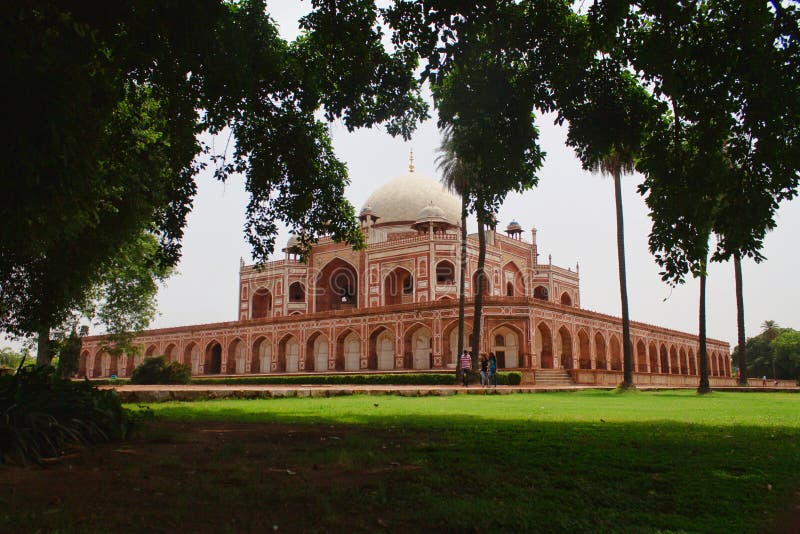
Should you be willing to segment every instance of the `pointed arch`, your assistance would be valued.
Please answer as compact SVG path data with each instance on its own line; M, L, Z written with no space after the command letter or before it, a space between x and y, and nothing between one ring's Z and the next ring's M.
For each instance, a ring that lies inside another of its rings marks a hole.
M523 333L515 325L508 323L504 323L494 328L489 337L491 351L495 354L497 362L498 368L517 368L524 367L524 361L521 351L524 341Z
M252 344L250 372L254 374L261 373L267 373L271 371L272 351L272 342L265 336L261 335L256 338Z
M580 328L577 335L578 341L578 363L580 369L591 369L591 343L588 334L584 328Z
M542 285L539 285L534 287L534 299L545 301L549 301L549 291L547 287Z
M672 345L669 352L670 358L670 374L679 374L680 368L678 360L678 356L676 346Z
M368 369L382 370L383 371L395 369L395 351L394 332L384 325L381 325L374 329L369 337L369 351L367 365Z
M250 313L250 319L260 319L270 317L272 316L272 306L273 300L272 293L266 288L261 287L254 291L251 298Z
M615 371L621 371L622 369L621 346L620 342L616 335L612 334L610 338L609 344L610 350L611 369Z
M458 320L453 320L443 328L443 365L447 367L456 368L459 355L457 354L458 348ZM469 341L472 328L472 323L465 320L464 324L463 343L463 350L471 351L472 349Z
M647 354L646 347L644 341L640 339L637 343L636 348L636 362L637 372L647 372Z
M489 277L490 279L490 274L487 272L489 268L485 268L482 279L482 286L483 288L482 292L483 296L487 296L491 294L490 291L491 287ZM478 285L479 272L476 270L473 274L471 281L472 295L473 297L477 295Z
M359 283L358 272L355 266L341 258L334 258L322 268L316 278L315 311L320 312L358 307L358 291Z
M508 262L503 266L502 271L503 280L505 283L505 295L511 297L522 297L526 295L526 289L524 277L522 271L513 260Z
M185 346L183 357L183 363L190 366L193 375L200 374L200 366L201 362L199 345L193 341L191 341Z
M100 350L95 354L93 363L92 374L92 378L102 376L102 359L105 354L105 351Z
M565 369L573 369L575 366L573 355L572 337L568 329L563 325L558 329L557 344L560 366Z
M426 324L420 322L416 322L405 329L404 335L403 362L403 367L407 369L428 369L432 367L432 356L433 340L431 328Z
M437 285L455 285L455 274L456 272L454 263L449 260L441 260L436 265L436 281Z
M383 281L384 305L395 305L414 301L414 279L412 273L403 267L397 266L386 274Z
M660 373L665 374L669 374L669 358L666 346L662 343L660 347Z
M352 328L347 328L337 335L336 342L336 347L335 370L357 371L360 370L360 353L361 339L358 333Z
M153 357L155 356L157 351L157 347L155 344L151 344L146 350L144 354L145 358Z
M649 373L659 373L659 360L658 351L657 347L655 343L651 341L649 345Z
M175 343L169 343L166 347L164 351L164 355L165 361L170 362L177 361L177 347Z
M563 305L568 306L572 306L572 300L568 292L564 291L566 292L563 292L560 298L560 303Z
M215 339L206 345L204 361L204 374L220 374L222 366L222 344Z
M304 303L306 295L305 287L303 283L299 281L295 281L289 285L288 292L289 303Z
M697 368L697 364L695 354L691 346L688 351L689 373L691 375L697 375L698 373Z
M684 375L688 375L688 370L689 370L686 351L684 347L680 347L679 352L679 358L680 374Z
M608 363L606 347L606 342L604 336L598 331L595 335L596 369L607 370L608 368Z
M554 369L553 346L553 341L551 331L547 324L543 321L537 325L535 344L537 352L539 356L540 367L544 369Z
M238 337L237 337L229 343L226 361L224 366L226 374L245 374L245 365L246 347L244 341Z
M299 372L299 352L300 344L297 337L291 334L285 334L280 340L278 344L277 372Z
M328 362L329 358L329 341L326 335L320 331L314 331L308 338L306 343L305 358L305 371L322 372L326 372L329 366Z

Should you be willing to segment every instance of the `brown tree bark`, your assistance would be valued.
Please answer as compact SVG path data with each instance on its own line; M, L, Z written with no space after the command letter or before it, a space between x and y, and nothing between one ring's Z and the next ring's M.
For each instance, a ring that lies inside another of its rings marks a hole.
M479 356L481 336L481 322L483 299L484 274L486 251L486 245L485 226L483 220L482 214L478 214L478 221L479 252L476 278L477 286L475 294L473 320L472 349L472 363L473 369L477 368Z
M615 202L616 209L617 243L618 265L622 320L623 354L623 381L621 386L624 390L634 388L632 376L632 348L630 332L630 322L628 302L626 272L624 238L624 228L620 170L616 168L614 174Z
M461 208L461 238L459 290L459 306L457 354L456 377L458 379L461 373L461 367L460 358L463 353L464 348L465 314L465 288L467 264L467 229L466 225L467 219L467 201L466 196L462 193Z
M711 391L709 380L709 365L706 338L706 284L705 261L703 265L703 272L700 277L699 319L699 348L700 370L700 380L697 392L701 394L710 393Z
M737 324L738 360L739 376L738 383L741 385L747 385L746 353L746 343L744 317L743 290L741 263L741 255L737 252L733 254L735 274L735 284L737 308Z

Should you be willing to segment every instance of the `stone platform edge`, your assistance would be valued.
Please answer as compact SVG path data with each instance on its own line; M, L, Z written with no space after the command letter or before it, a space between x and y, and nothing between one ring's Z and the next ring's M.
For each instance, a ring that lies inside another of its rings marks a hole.
M437 397L459 395L499 395L568 392L587 390L599 390L612 391L614 387L593 386L547 387L514 387L502 386L497 388L429 387L406 386L402 387L305 387L255 388L173 388L169 386L157 387L153 386L132 388L128 386L116 388L105 386L109 389L115 389L118 397L124 404L152 403L176 401L185 402L225 399L254 399L332 397L358 395L378 396L391 395L410 397ZM775 388L726 387L714 389L721 392L770 392L799 393L800 388ZM691 390L696 387L644 387L639 390L646 391Z

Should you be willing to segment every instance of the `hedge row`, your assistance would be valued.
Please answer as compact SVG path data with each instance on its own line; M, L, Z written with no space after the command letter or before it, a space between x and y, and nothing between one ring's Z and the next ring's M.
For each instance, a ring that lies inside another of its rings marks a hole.
M454 373L417 373L377 374L344 374L280 375L237 377L193 378L191 383L199 385L208 384L251 385L279 385L283 384L310 385L452 385L456 382ZM521 381L521 374L517 372L499 372L497 381L498 385L519 385ZM471 373L470 383L479 383L479 378L476 373Z

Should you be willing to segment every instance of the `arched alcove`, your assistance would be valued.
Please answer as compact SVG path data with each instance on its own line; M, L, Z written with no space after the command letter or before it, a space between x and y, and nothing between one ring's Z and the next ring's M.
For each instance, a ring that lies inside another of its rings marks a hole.
M414 290L414 283L412 274L407 270L400 267L396 267L385 276L383 285L384 291L384 301L385 305L394 305L413 302Z
M339 258L335 258L324 266L317 276L316 283L316 289L315 304L317 312L358 307L358 276L355 268L350 264Z
M257 319L270 317L272 310L272 295L268 289L260 288L254 292L251 304L251 319Z

